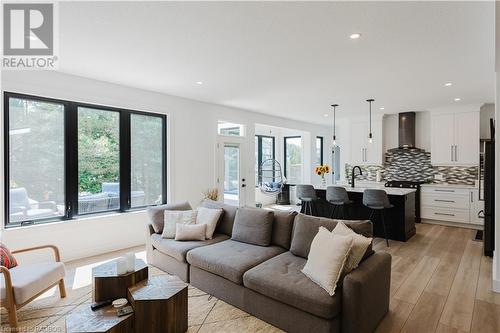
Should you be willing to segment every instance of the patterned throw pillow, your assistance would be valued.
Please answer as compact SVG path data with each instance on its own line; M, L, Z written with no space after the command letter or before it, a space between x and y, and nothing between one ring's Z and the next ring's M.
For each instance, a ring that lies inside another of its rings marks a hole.
M11 254L10 250L1 243L0 244L0 262L1 266L5 266L8 269L12 268L17 266L17 262L13 255Z

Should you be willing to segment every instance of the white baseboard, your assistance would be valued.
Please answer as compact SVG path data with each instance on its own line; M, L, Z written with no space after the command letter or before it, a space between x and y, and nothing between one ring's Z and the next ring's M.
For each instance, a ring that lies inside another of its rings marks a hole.
M500 271L498 271L499 268L497 264L498 260L498 259L494 252L493 262L492 273L493 271L492 278L492 290L497 293L500 293Z

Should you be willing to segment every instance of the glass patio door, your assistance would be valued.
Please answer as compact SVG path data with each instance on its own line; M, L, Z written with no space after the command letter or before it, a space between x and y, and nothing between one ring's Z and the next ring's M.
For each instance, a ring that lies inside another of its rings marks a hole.
M244 206L245 203L244 196L246 184L246 180L242 175L242 157L244 156L242 152L242 142L239 140L231 138L220 138L218 145L218 175L217 179L219 191L222 201L227 204L235 206Z

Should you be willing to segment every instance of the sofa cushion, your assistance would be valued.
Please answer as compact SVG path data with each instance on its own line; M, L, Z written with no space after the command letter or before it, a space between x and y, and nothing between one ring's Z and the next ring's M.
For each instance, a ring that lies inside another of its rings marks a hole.
M161 235L155 234L151 234L151 242L152 246L162 253L170 256L181 262L186 262L186 254L191 250L196 248L213 244L223 241L229 238L227 235L221 234L214 234L212 239L208 240L200 241L176 241L173 239L163 239Z
M290 249L291 238L294 220L298 212L292 211L291 212L285 211L274 211L274 216L272 234L272 239L271 243L282 247L288 250Z
M238 284L242 284L243 280L243 274L251 268L285 251L285 250L277 246L269 246L265 247L261 246L244 243L232 240L227 240L216 244L192 250L188 252L187 259L188 263L194 266L214 274L218 275Z
M164 220L164 210L190 210L192 209L189 203L187 201L185 202L168 204L164 205L152 206L148 207L147 210L152 225L155 232L160 234L163 232Z
M9 270L12 282L15 301L16 304L21 304L27 301L34 296L56 283L65 276L65 271L64 264L60 262L43 262L41 263L25 264L17 266ZM5 282L3 274L1 274L0 281L0 295L2 300L6 298Z
M224 211L220 218L215 231L217 233L222 233L231 236L232 234L233 225L235 217L238 207L225 204L221 202L213 201L214 200L205 199L201 204L202 207L215 209L220 208Z
M258 208L250 208L244 207L237 210L236 216L234 222L232 234L232 239L238 241L261 246L270 246L271 240L274 214L272 211Z
M290 251L295 255L307 258L309 253L312 241L318 232L320 225L326 228L330 231L332 231L340 220L336 220L326 218L309 216L302 214L298 214L295 218L291 244ZM366 237L372 237L373 233L373 226L371 221L367 220L355 221L357 220L341 220L347 226L357 233L358 233ZM372 246L371 243L365 253L364 259L373 253Z
M204 241L206 236L207 224L195 224L191 225L185 224L176 224L176 230L175 241Z
M338 316L341 309L341 299L342 293L338 292L333 297L328 295L326 291L312 281L305 275L301 271L306 263L306 259L294 255L288 251L273 258L247 271L243 276L244 286L256 292L309 313L323 318L330 319Z
M161 234L163 238L168 238L173 239L176 235L176 224L195 224L197 217L197 210L176 211L166 210L164 212L164 221L163 230Z

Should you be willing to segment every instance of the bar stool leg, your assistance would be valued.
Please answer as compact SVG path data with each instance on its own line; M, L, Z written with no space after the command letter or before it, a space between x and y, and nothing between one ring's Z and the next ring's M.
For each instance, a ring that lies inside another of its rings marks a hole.
M345 205L342 205L341 208L341 216L344 221L345 219Z
M383 229L386 241L387 247L389 247L389 245L387 233L385 219L385 209L381 211L381 217Z
M330 218L333 219L335 215L336 207L337 206L332 204L332 209L330 214Z

